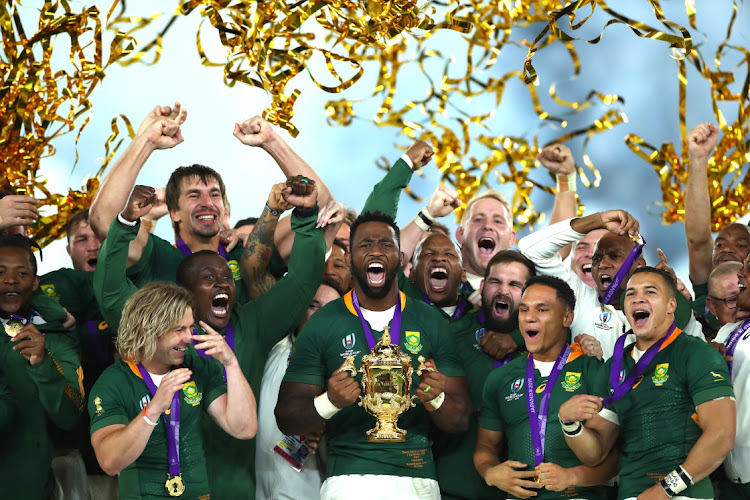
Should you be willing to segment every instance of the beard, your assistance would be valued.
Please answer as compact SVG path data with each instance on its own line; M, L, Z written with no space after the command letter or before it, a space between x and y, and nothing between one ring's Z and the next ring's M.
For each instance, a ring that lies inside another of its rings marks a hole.
M511 311L509 316L505 319L499 319L495 317L493 309L494 309L494 301L483 299L482 304L482 309L485 319L484 325L486 329L501 333L509 333L519 328L519 316L518 309Z
M360 286L364 294L369 298L377 300L386 297L391 290L393 284L396 279L398 272L398 267L385 271L387 272L384 284L382 287L375 289L371 287L367 281L366 269L359 269L355 266L352 266L351 274L354 279Z

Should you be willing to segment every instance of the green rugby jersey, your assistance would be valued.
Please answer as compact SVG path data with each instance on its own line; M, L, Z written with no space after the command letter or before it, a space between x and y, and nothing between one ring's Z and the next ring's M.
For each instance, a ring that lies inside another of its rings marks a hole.
M54 429L71 430L76 426L83 408L82 372L79 362L78 340L74 335L64 330L60 323L35 324L36 328L45 335L45 357L39 365L31 366L21 353L13 350L14 345L0 325L0 370L3 374L11 403L14 407L13 420L10 424L0 429L0 481L3 498L22 499L47 499L52 494L55 483L51 467L53 445L50 431Z
M354 474L374 474L436 479L429 435L430 419L423 405L417 401L416 405L401 415L397 425L408 432L405 443L366 443L366 431L375 427L376 419L355 403L341 410L326 423L326 433L329 440L327 476ZM355 313L349 292L345 297L332 301L313 315L295 342L289 366L283 381L315 385L325 387L328 379L343 363L348 356L354 357L357 368L362 366L361 357L370 352L360 319ZM464 376L458 364L445 320L431 307L407 297L402 293L402 326L398 342L402 352L411 354L412 366L416 369L419 355L434 360L438 370L448 377ZM412 379L412 395L419 382L419 376L414 372ZM373 331L373 336L377 341L383 332ZM361 374L356 375L357 382L361 380Z
M206 412L211 403L228 391L220 367L199 356L191 346L181 367L192 369L192 377L180 393L180 434L179 445L180 471L186 486L185 493L179 498L190 499L208 498L210 492L202 436L200 428L201 413ZM139 418L144 406L150 402L152 396L135 365L119 361L104 372L94 386L88 402L88 410L91 420L91 434L100 429L117 424L127 425L135 418ZM149 439L143 452L136 461L122 470L118 477L120 499L170 498L165 487L169 469L165 419L160 418Z
M618 415L622 445L618 467L620 482L618 498L636 497L683 463L701 433L695 409L701 404L722 397L734 397L726 362L713 346L675 329L629 392L621 399L607 408ZM714 498L710 479L706 477L680 494L694 498ZM633 343L624 350L621 380L633 369L635 362L632 356ZM607 393L611 392L609 377L613 357L605 364L605 376L601 379Z
M492 372L485 382L479 426L485 429L502 432L508 439L508 459L528 464L527 470L533 470L535 463L526 397L526 369L528 354L524 354ZM582 464L568 446L558 420L558 412L561 405L576 394L592 394L601 396L601 383L597 381L604 376L603 365L598 359L586 356L579 349L573 349L557 380L550 397L546 430L544 460L566 468L576 467ZM604 487L572 487L559 493L541 488L536 497L542 500L572 498L605 499ZM536 399L538 404L547 385L547 377L542 377L539 370L535 368Z

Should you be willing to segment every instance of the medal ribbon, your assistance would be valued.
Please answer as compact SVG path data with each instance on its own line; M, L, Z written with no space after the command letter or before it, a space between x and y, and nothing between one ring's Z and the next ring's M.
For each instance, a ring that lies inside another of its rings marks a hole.
M230 320L226 327L224 336L225 340L232 351L234 351L235 341L235 333L232 321ZM214 358L206 354L204 350L200 349L196 349L196 352L201 356L210 360ZM226 371L225 367L222 366L224 381L227 381ZM194 327L193 332L194 335L199 335L198 331ZM194 345L200 343L200 341L194 340Z
M535 463L536 467L544 461L544 454L546 430L548 411L550 398L558 377L567 361L571 352L570 346L566 343L564 348L559 355L547 380L538 408L535 397L536 390L533 355L529 353L526 369L526 391L529 420Z
M461 296L459 296L456 308L451 316L451 319L458 319L462 318L466 311L468 306L467 301ZM428 305L434 305L426 294L422 294L423 301Z
M636 243L633 248L620 267L605 293L603 297L599 297L599 302L603 304L610 304L614 298L621 284L625 279L635 261L641 256L643 248L647 242L641 236L642 244Z
M512 357L512 353L509 353L504 359L500 360L495 359L493 369L495 369L506 364L510 361ZM483 310L480 309L478 316L479 321L484 327L485 320L485 316Z
M22 316L11 313L6 313L4 310L0 316L8 320L13 320L20 321L24 326L30 323L33 312L30 308L27 317Z
M729 338L725 345L725 356L733 356L734 351L739 340L750 328L750 318L745 320L744 320L742 324L735 330ZM730 379L732 374L732 363L731 360L728 364Z
M391 322L390 334L391 338L391 344L399 345L399 341L401 325L401 318L402 314L401 307L401 293L397 288L397 299L393 318ZM357 296L356 291L352 290L352 303L358 317L360 318L369 348L371 350L375 347L376 343L369 325L365 319L361 311Z
M170 476L180 476L179 451L180 417L179 390L173 394L169 415L163 414L162 416L165 422L165 428L168 447L168 452L169 472ZM157 388L148 372L140 362L137 367L152 396L155 396Z
M182 253L186 257L192 254L192 251L181 237L177 241L176 246ZM226 261L227 258L227 253L225 248L223 244L219 243L218 252Z
M632 388L636 381L644 372L647 367L656 355L661 349L666 340L670 337L676 328L674 322L670 327L666 335L651 346L638 361L623 382L620 384L620 374L622 367L624 352L624 343L627 337L632 331L631 329L617 339L614 349L609 381L613 391L611 395L603 400L603 407L607 407L613 403L618 401Z

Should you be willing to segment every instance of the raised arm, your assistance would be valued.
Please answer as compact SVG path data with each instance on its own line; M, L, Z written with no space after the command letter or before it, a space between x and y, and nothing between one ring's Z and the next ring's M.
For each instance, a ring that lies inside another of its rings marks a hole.
M576 192L576 178L575 163L571 152L567 146L560 144L553 144L541 150L538 156L539 163L556 177L556 189L553 208L550 216L549 225L575 217L577 213ZM561 258L566 258L571 249L571 245L567 245L560 250Z
M97 236L102 242L106 237L111 223L124 207L138 175L153 151L160 149L169 149L184 141L180 129L188 113L176 102L174 107L155 107L146 117L141 124L135 137L123 154L117 160L103 179L90 210L89 223ZM140 230L144 233L131 245L130 263L136 263L146 242L148 232L145 227Z
M697 284L707 283L712 267L712 255L714 242L711 231L711 201L709 195L707 173L709 159L718 139L718 130L715 125L707 122L698 125L690 131L687 138L688 142L689 154L688 178L685 195L685 229L688 247L689 267L689 274L692 281Z

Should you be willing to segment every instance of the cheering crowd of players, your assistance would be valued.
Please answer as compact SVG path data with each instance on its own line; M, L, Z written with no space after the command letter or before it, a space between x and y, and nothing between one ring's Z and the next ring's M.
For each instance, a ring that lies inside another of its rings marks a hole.
M322 179L259 116L235 125L234 136L243 144L265 150L288 179L271 187L264 212L229 229L229 204L221 174L201 164L176 168L164 190L135 184L154 151L180 146L186 111L177 103L172 107L157 106L142 122L134 139L103 180L92 207L72 218L66 228L72 266L38 277L36 256L24 228L39 217L33 197L6 194L0 201L0 319L7 334L0 343L0 475L5 499L119 498L486 499L506 498L661 499L750 499L750 414L744 393L750 370L750 294L747 290L750 238L748 226L734 222L712 236L706 168L719 134L711 124L700 124L689 133L690 161L685 220L692 295L659 250L660 261L649 266L640 253L647 240L658 239L623 209L577 217L574 161L567 147L553 144L540 151L539 160L558 180L551 223L516 242L510 205L500 193L488 189L467 202L454 238L437 220L461 206L456 193L442 185L407 226L394 224L400 194L414 172L429 163L434 151L417 140L373 188L358 217L336 201ZM360 404L362 376L345 369L351 357L357 369L386 331L416 369L423 357L425 370L413 375L414 406L400 415L397 425L408 432L403 440L369 442L366 434L377 422ZM156 221L167 214L173 223L174 242L151 234Z

